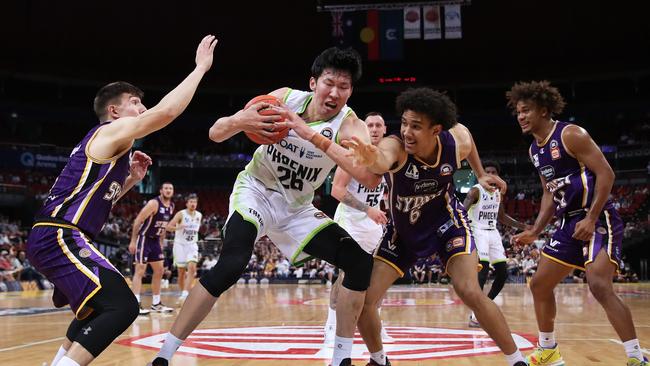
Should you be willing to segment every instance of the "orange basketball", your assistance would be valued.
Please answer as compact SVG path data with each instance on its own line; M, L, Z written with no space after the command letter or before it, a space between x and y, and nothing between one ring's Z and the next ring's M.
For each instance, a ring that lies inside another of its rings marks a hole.
M249 107L254 104L261 102L265 102L276 106L280 105L280 101L275 97L271 95L260 95L250 100L246 105L245 109ZM279 134L277 138L273 140L273 143L277 143L288 135L289 129L285 127L280 130L273 131L272 127L266 130L272 132L278 132ZM258 144L266 144L261 138L261 136L253 132L245 132L246 136L252 141ZM274 111L265 108L258 111L261 115L277 115ZM269 122L269 124L273 124L273 122Z

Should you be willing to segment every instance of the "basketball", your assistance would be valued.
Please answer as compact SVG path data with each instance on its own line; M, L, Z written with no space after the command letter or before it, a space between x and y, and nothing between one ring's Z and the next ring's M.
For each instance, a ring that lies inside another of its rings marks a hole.
M245 109L256 103L265 102L276 106L280 105L280 101L275 97L271 95L260 95L250 100L246 105L244 109ZM261 145L266 144L260 135L252 132L245 132L246 136L252 141L256 143ZM273 143L277 143L288 135L289 129L285 127L283 129L275 131L279 133L278 137L272 141ZM263 115L273 115L277 114L272 111L265 108L258 111ZM273 131L270 127L267 131ZM273 124L270 121L269 124Z

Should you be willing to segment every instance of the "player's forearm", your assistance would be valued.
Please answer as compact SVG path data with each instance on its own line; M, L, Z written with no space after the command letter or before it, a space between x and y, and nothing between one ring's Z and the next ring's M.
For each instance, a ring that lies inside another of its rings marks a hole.
M120 193L117 200L119 201L127 192L137 184L140 180L135 177L131 175L129 175L126 179L121 192Z
M369 208L366 204L360 201L353 196L349 192L345 192L347 193L341 198L340 202L348 206L356 209L363 212L367 212Z
M136 218L133 223L131 236L131 240L132 242L136 241L138 235L140 230L143 223L143 221L139 220Z
M340 167L353 177L353 178L366 187L372 189L376 188L381 183L381 176L372 172L368 169L363 167L354 166L352 159L346 156L348 154L348 150L337 144L333 143L326 149L325 153Z
M500 210L499 213L498 219L501 224L519 229L520 230L525 230L527 226L523 223L513 218L504 212Z
M209 130L209 137L211 140L219 143L224 141L235 135L241 131L238 127L234 116L230 116L224 117L218 119Z
M540 204L540 211L536 220L533 226L532 231L537 234L541 233L545 227L549 224L555 212L555 205L552 194L545 189Z
M615 176L611 168L610 168L596 175L595 190L591 206L587 214L588 218L594 221L598 219L607 201L612 188Z
M469 154L467 155L466 159L477 178L479 178L486 174L482 165L478 152L471 134L469 136L471 143ZM462 156L461 159L462 161Z

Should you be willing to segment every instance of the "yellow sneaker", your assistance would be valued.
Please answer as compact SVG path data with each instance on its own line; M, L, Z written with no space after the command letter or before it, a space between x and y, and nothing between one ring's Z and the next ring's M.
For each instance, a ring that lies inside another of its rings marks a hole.
M565 364L560 354L559 349L557 345L553 348L544 348L538 345L538 347L531 354L527 356L527 360L530 366L564 366Z
M644 360L640 360L636 358L629 358L627 362L627 366L646 366L650 365L650 364L646 358L644 356Z

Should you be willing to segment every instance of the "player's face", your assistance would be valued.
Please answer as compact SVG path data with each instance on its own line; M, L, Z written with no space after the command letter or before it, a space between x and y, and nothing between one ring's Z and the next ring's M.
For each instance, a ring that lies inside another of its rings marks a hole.
M186 206L188 210L193 211L197 209L198 201L197 199L191 199L186 202Z
M172 184L163 184L163 185L160 190L160 193L163 198L169 199L173 196L174 192L174 188Z
M353 90L350 73L329 69L325 69L318 79L310 78L310 88L315 93L311 102L315 107L317 116L322 119L328 119L333 117L340 112L343 107L347 102Z
M109 106L109 111L111 109L116 118L131 117L135 117L145 112L147 109L142 103L139 97L129 94L125 93L120 97L120 101L119 105L113 105Z
M519 100L516 106L517 120L524 134L530 134L540 126L544 121L548 119L548 116L545 108L538 107L537 104L529 100Z
M496 168L492 166L485 167L485 172L490 175L498 176L498 172Z
M372 144L376 146L386 133L386 128L385 123L382 117L377 115L373 115L366 118L365 122L368 128Z
M439 124L434 125L426 115L409 110L402 113L400 133L404 142L405 151L410 154L425 158L432 154L435 147L435 138L442 130L442 126Z

